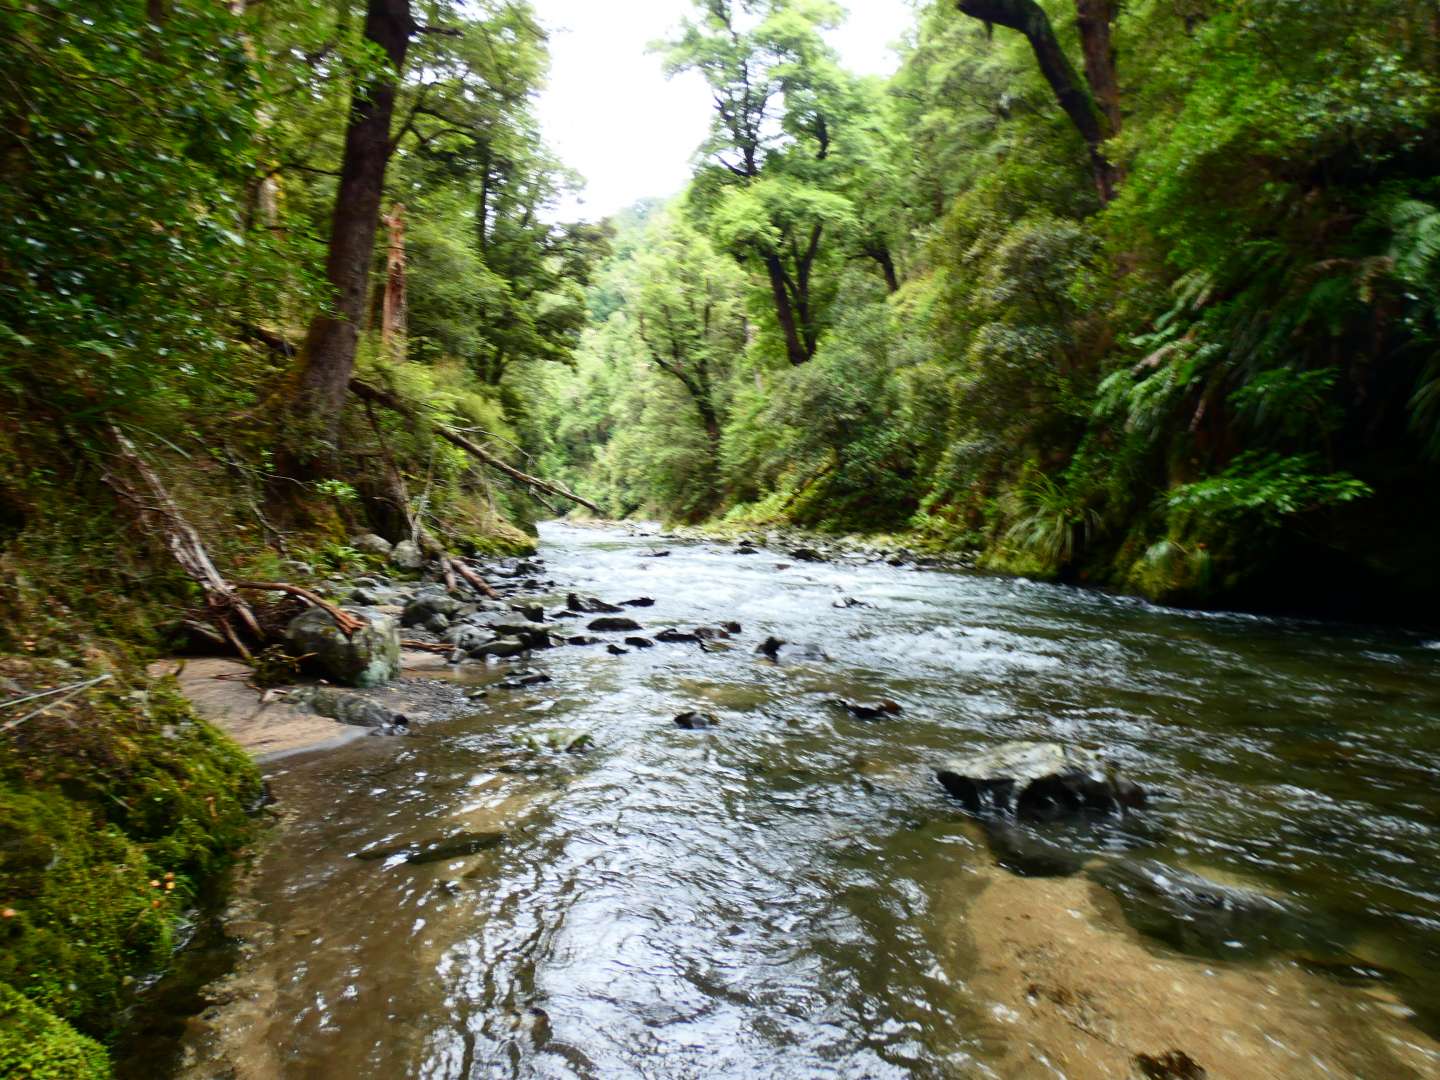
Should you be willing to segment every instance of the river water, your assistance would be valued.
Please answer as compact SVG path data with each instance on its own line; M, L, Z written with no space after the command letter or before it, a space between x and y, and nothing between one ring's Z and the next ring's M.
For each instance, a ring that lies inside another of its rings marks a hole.
M797 563L778 552L739 556L727 545L668 541L624 530L544 525L541 550L558 599L571 590L619 601L644 594L657 604L632 612L647 629L738 620L745 630L726 650L677 643L615 656L598 647L553 649L528 661L555 681L522 690L492 690L469 717L422 725L406 740L375 739L270 766L270 783L288 817L248 884L256 919L273 929L244 962L270 980L251 996L249 1063L237 1075L291 1077L856 1077L1032 1075L1014 1065L1016 1044L1043 1038L1019 1002L999 1000L1005 972L986 958L988 925L966 925L983 884L1009 890L1008 910L1104 879L1121 916L1093 932L1168 965L1165 978L1241 978L1265 995L1326 996L1332 1042L1394 1022L1382 1045L1344 1045L1330 1058L1294 1045L1288 1075L1426 1075L1440 1011L1440 644L1400 632L1161 609L1131 600L1029 582L875 564ZM1073 740L1099 748L1160 797L1128 822L1041 836L1041 855L978 829L940 789L931 770L946 755L1011 739ZM1106 870L1146 859L1275 898L1254 917L1159 906ZM430 864L352 858L365 849L497 827L508 834L499 846ZM522 752L515 737L566 727L591 734L586 753ZM895 699L903 712L881 721L857 720L829 702L836 697ZM752 651L769 633L824 653L772 665ZM717 714L719 728L681 731L671 718L693 708ZM1032 1047L1033 1075L1082 1075ZM1403 1068L1384 1048L1414 1038ZM1050 865L1045 851L1073 852L1074 866Z

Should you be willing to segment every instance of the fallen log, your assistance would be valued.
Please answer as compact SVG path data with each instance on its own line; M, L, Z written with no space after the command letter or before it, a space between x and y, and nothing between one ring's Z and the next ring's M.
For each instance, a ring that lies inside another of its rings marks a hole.
M269 583L243 581L231 583L236 590L274 591L281 592L301 598L309 603L326 611L335 622L338 628L348 637L367 624L364 620L328 602L310 590L287 583Z
M464 436L438 421L421 417L415 408L390 392L353 378L349 384L350 391L362 400L384 406L414 422L428 424L435 433L472 456L482 463L535 490L568 500L584 507L599 515L604 513L596 504L564 488L525 473L503 461Z

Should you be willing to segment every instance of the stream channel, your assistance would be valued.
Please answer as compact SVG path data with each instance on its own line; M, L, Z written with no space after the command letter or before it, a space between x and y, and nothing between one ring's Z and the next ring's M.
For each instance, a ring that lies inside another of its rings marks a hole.
M370 738L266 766L284 820L243 884L246 945L233 952L230 988L190 1023L173 1075L306 1078L629 1077L1440 1076L1440 643L1402 631L1164 609L1095 592L875 561L797 562L780 547L742 556L730 544L662 539L636 529L547 524L541 530L548 609L573 591L616 602L649 595L655 606L628 610L646 629L739 621L744 633L707 650L684 642L613 655L602 646L553 648L524 660L553 682L490 693L463 717L415 723L405 739ZM1078 742L1098 749L1157 796L1127 819L1029 834L983 828L937 785L933 768L948 756L1016 739ZM355 858L368 849L487 829L507 834L496 846L433 862ZM591 735L584 753L523 750L516 739L560 728ZM835 698L896 700L899 715L862 721L832 703ZM770 635L816 646L768 663L754 647ZM510 666L471 664L451 675L480 687L505 677ZM716 714L718 727L683 731L673 717L690 709Z

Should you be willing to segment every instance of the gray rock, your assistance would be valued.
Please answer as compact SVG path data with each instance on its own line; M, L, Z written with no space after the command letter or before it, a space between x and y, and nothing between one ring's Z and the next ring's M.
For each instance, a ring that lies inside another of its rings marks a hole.
M505 658L518 656L529 650L529 646L525 642L517 638L501 638L481 646L471 651L472 656L478 658L486 657Z
M467 653L482 646L490 640L488 635L478 627L470 625L451 626L443 636L442 640Z
M632 619L620 617L604 617L592 621L588 625L588 629L599 632L623 632L636 631L642 629L641 624Z
M448 617L441 613L437 612L432 614L426 619L422 625L425 630L433 634L442 634L450 627L450 621Z
M542 605L538 604L521 604L513 606L513 609L524 616L527 620L537 623L544 623L546 620L546 615Z
M581 597L571 592L567 597L567 607L570 611L580 613L611 614L620 613L623 609L617 606L593 597Z
M624 639L627 645L637 648L650 648L654 647L654 642L648 638L637 636L631 636Z
M361 553L383 557L389 557L393 549L391 543L384 538L374 533L365 533L352 538L350 542L350 546Z
M306 709L310 712L351 725L379 729L394 725L401 717L368 698L352 692L340 691L324 687L305 687L291 692L286 696L286 703Z
M393 565L402 570L409 571L418 571L424 567L426 560L418 545L411 541L406 540L396 544L390 553L390 560Z
M291 574L303 578L310 578L316 573L313 564L299 560L287 559L281 561L281 566Z
M286 640L293 655L310 657L310 662L332 680L343 685L366 688L383 685L398 675L400 667L400 635L397 621L387 616L371 616L366 625L347 638L323 609L311 608L291 621L286 630Z
M1118 814L1145 805L1145 794L1139 786L1122 778L1091 750L1055 743L1010 742L990 750L946 761L936 772L941 785L975 814L994 813L1035 821L1050 821L1087 812Z
M386 598L373 588L357 587L349 594L348 601L357 605L372 607L386 603Z
M405 605L401 621L404 626L427 626L434 615L444 616L448 621L435 632L443 632L449 625L449 617L458 614L461 605L445 593L429 591L418 594Z

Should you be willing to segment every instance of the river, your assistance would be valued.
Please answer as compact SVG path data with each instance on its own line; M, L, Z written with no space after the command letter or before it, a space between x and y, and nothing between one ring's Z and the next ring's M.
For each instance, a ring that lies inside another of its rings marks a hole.
M554 681L520 690L491 689L472 714L268 767L284 820L244 887L254 933L236 961L243 977L186 1037L190 1075L206 1075L221 1042L238 1077L895 1077L1109 1075L1123 1057L1138 1076L1226 1075L1223 1044L1278 1055L1247 1075L1434 1076L1440 1027L1440 644L1404 632L1163 609L1132 600L1031 582L872 563L801 563L774 551L738 556L729 545L665 540L630 530L546 524L541 545L556 602L570 590L618 601L644 594L657 602L633 613L647 629L737 620L745 631L718 649L676 643L614 655L599 647L551 649L527 661ZM1076 741L1099 748L1159 797L1128 821L1041 837L1075 864L1051 868L979 829L937 785L932 768L950 754L1013 739ZM1106 869L1150 859L1275 901L1255 915L1174 910ZM435 863L354 859L364 849L486 828L506 830L499 846ZM515 737L565 727L591 735L585 753L520 751ZM902 712L880 721L856 720L830 700L893 698ZM773 665L752 651L769 634L820 650ZM713 730L680 730L671 718L695 708L720 717ZM481 687L506 673L494 667L466 677Z

